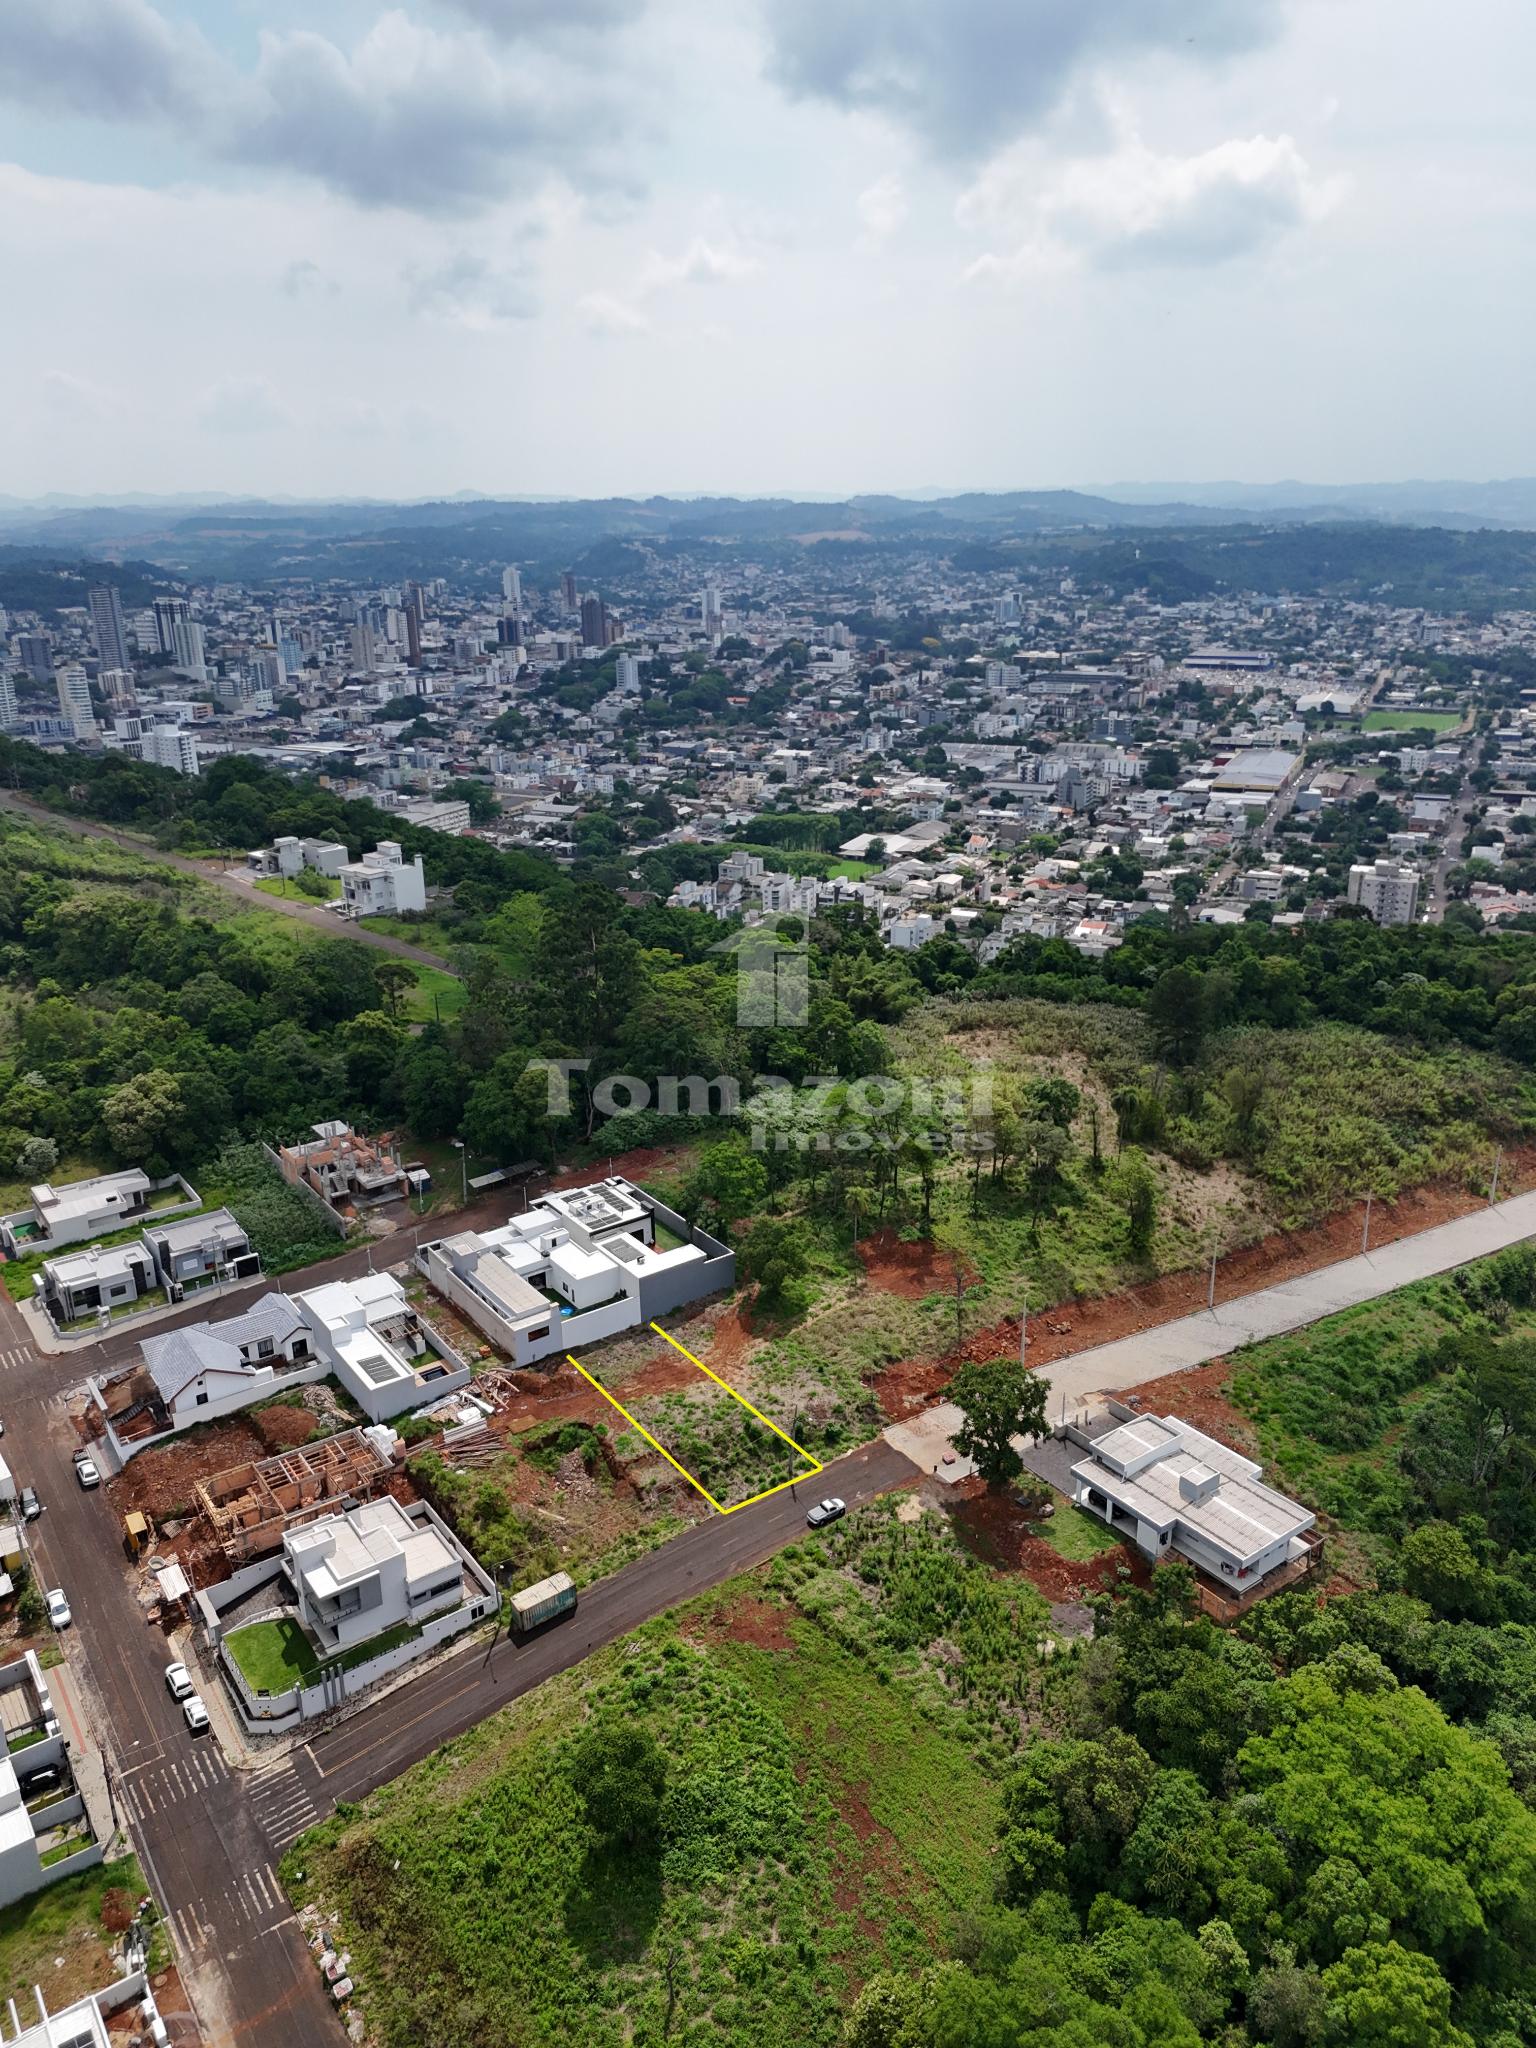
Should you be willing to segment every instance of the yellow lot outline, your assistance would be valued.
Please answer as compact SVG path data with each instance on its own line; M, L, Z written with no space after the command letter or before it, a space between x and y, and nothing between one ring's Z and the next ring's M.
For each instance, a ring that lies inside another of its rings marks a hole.
M783 1481L729 1507L720 1503L698 1479L653 1436L606 1387L571 1354L567 1352L567 1359L640 1436L671 1464L719 1515L730 1515L797 1484L800 1478L820 1473L823 1465L727 1382L653 1321L648 1326L790 1447L808 1465L808 1472Z

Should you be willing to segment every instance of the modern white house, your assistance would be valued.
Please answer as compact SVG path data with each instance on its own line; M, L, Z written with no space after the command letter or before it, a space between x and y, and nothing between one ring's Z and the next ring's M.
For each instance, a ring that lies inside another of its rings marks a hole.
M286 1533L284 1541L285 1570L293 1585L299 1618L323 1656L339 1653L405 1624L419 1623L462 1603L466 1593L463 1557L435 1525L414 1521L399 1503L388 1495Z
M244 1227L227 1208L219 1208L146 1230L141 1240L153 1259L158 1280L175 1300L178 1289L213 1281L251 1278L261 1273L261 1262Z
M347 861L348 849L341 843L287 835L276 839L270 847L254 850L247 855L247 866L257 877L279 877L291 879L307 867L331 879L338 877Z
M140 1340L142 1363L87 1387L103 1418L105 1431L119 1459L124 1461L167 1435L245 1408L286 1388L325 1376L328 1367L315 1350L312 1331L294 1301L274 1290L240 1314L218 1323L202 1322Z
M387 1274L369 1274L350 1281L333 1281L293 1298L310 1332L315 1351L372 1421L381 1422L466 1386L471 1372L436 1332L429 1333L412 1308L399 1282Z
M728 1248L618 1175L586 1187L545 1194L502 1226L485 1232L461 1231L420 1248L416 1261L433 1285L518 1365L526 1365L628 1329L734 1284L734 1256ZM658 1222L672 1242L657 1242Z
M1211 1578L1241 1593L1254 1591L1271 1572L1308 1554L1304 1534L1315 1525L1316 1515L1262 1482L1260 1465L1177 1417L1136 1416L1091 1442L1089 1455L1072 1467L1075 1503L1119 1530L1153 1561L1177 1555Z
M408 864L398 843L385 841L357 862L346 863L339 871L344 912L347 916L394 915L425 911L425 876L420 853Z
M33 1278L34 1296L57 1326L63 1327L87 1317L128 1307L158 1287L154 1258L141 1242L107 1246L90 1246L45 1260Z
M57 1185L42 1182L29 1190L29 1207L0 1219L0 1244L12 1255L34 1251L45 1245L63 1247L120 1230L148 1215L156 1184L141 1170L136 1168ZM196 1203L196 1196L179 1181L189 1203Z

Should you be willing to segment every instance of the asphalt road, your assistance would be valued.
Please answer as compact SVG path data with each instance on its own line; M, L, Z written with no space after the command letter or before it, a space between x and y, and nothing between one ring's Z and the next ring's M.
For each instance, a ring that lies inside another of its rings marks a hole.
M65 1390L135 1349L131 1339L65 1356L36 1354L14 1305L0 1292L0 1412L7 1424L5 1448L20 1483L35 1485L46 1507L30 1534L42 1584L66 1589L75 1621L60 1643L109 1765L109 1787L175 1935L178 1959L210 2048L336 2048L343 2036L277 1880L275 1865L285 1846L342 1800L360 1798L505 1704L647 1620L760 1561L804 1534L808 1502L835 1492L854 1505L913 1479L913 1464L883 1441L864 1446L798 1488L729 1517L714 1517L585 1592L575 1615L530 1640L469 1647L283 1758L250 1772L232 1772L210 1738L193 1739L164 1686L167 1641L138 1609L105 1492L82 1493L74 1477ZM367 1254L348 1253L304 1276L361 1271ZM375 1256L392 1259L404 1248L397 1237ZM225 1296L214 1313L231 1313L234 1297Z
M319 930L327 936L348 938L394 956L447 970L451 964L433 951L364 927L310 903L293 898L273 896L257 891L250 876L214 861L201 860L156 848L145 840L95 821L53 811L12 791L0 790L0 809L81 837L109 842L124 851L166 865L219 887L248 906L271 910Z

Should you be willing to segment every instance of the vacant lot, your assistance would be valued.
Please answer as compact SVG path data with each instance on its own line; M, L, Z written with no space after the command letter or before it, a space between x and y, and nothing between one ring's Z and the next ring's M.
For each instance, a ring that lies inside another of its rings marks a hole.
M439 2040L444 2009L475 2048L601 2048L665 2040L715 2048L832 2048L850 1998L876 1967L927 1959L958 1919L988 1910L1001 1764L1019 1738L1046 1610L1031 1592L1003 1585L965 1556L938 1515L904 1524L884 1505L658 1623L540 1690L293 1848L284 1871L295 1897L334 1915L357 1964L361 2006L382 2048ZM667 1759L667 1785L655 1831L629 1848L596 1833L571 1770L573 1740L587 1724L609 1720L653 1734Z

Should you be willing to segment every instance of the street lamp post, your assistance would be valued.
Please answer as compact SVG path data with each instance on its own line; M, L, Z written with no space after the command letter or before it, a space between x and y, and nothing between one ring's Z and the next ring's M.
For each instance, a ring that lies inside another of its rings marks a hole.
M468 1150L465 1140L455 1137L451 1142L460 1153L461 1161L462 1201L467 1206L468 1200L468 1176L467 1172Z

